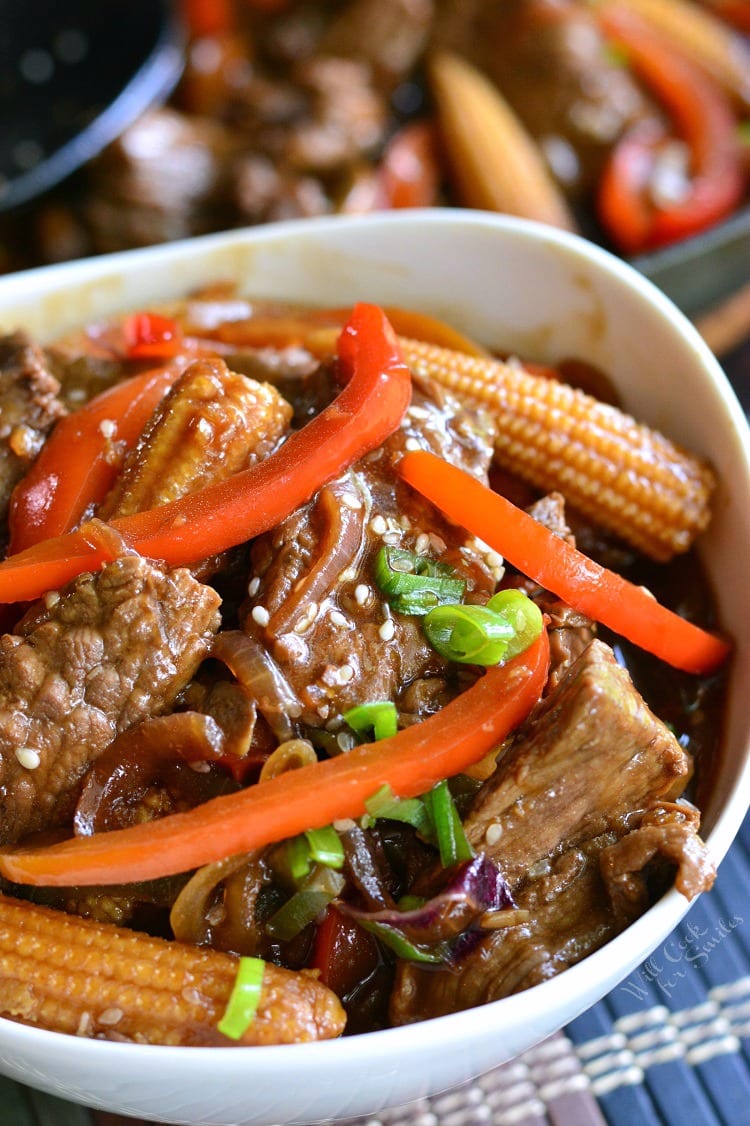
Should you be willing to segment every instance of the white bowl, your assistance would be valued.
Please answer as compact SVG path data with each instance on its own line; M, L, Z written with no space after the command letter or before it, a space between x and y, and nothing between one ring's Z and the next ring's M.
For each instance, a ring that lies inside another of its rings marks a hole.
M750 436L744 416L718 364L685 318L649 283L624 263L580 239L530 223L472 211L430 211L280 224L64 265L0 279L0 329L24 326L42 340L98 316L180 295L199 285L231 278L245 294L338 305L361 299L416 308L443 317L484 343L545 360L574 355L606 369L620 389L626 409L712 460L720 480L713 523L702 549L717 595L721 619L737 641L721 763L704 824L711 854L719 862L739 828L747 807L750 737L750 586L746 580L746 561L750 556ZM472 1010L409 1026L337 1041L296 1046L237 1049L145 1047L68 1037L0 1020L0 1070L10 1077L91 1106L178 1123L308 1123L325 1118L367 1113L445 1089L500 1064L552 1033L607 993L664 940L688 908L685 899L672 890L617 939L562 975L518 995Z

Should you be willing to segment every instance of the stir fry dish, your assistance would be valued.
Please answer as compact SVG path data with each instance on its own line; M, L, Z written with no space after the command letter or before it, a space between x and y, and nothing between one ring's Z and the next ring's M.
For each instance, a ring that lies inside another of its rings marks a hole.
M490 209L573 228L628 256L648 252L706 231L747 204L750 157L750 6L743 0L376 0L184 0L178 5L188 28L187 62L182 80L169 105L146 114L77 177L27 213L9 217L0 236L6 269L151 244L211 231L301 216L444 204Z
M406 1024L507 996L561 973L622 931L674 883L687 899L712 886L714 868L698 833L718 749L730 641L721 634L692 544L709 523L714 474L704 461L621 411L606 375L574 359L550 368L522 357L491 355L451 326L414 311L370 305L317 310L246 299L224 285L183 300L91 325L42 347L19 330L0 341L0 588L4 633L0 640L0 1016L57 1032L150 1044L227 1046L296 1043Z

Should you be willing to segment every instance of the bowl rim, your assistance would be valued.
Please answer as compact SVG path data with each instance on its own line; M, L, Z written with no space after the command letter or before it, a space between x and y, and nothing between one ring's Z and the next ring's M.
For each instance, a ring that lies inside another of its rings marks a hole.
M144 248L46 266L0 278L0 316L5 303L16 304L33 295L83 283L119 269L147 269L152 262L178 261L225 246L274 244L310 233L319 237L346 228L444 227L447 222L461 227L515 232L563 249L647 300L696 353L697 360L710 375L714 392L721 398L729 419L750 451L750 430L743 410L719 363L692 324L657 286L613 253L574 234L523 219L455 208L430 208L356 216L334 216L281 222L254 228L241 228ZM219 1058L223 1075L251 1075L250 1060L270 1075L286 1075L291 1067L316 1067L336 1060L336 1067L360 1059L364 1050L369 1059L393 1057L413 1047L417 1027L421 1052L450 1040L461 1041L477 1036L476 1007L403 1026L320 1042L248 1047L178 1047L88 1040L0 1018L0 1052L5 1041L13 1040L14 1051L22 1052L27 1045L46 1051L50 1060L74 1050L84 1067L90 1054L115 1057L123 1053L130 1065L186 1063L200 1076L215 1075ZM595 952L557 976L517 994L481 1005L483 1034L505 1025L505 1017L523 998L525 1011L535 1011L558 1004L558 994L585 996L592 977L597 981L613 958L624 971L617 980L622 981L652 949L670 933L691 906L673 887L626 929ZM739 776L706 841L717 865L728 851L750 805L750 746ZM579 1013L596 1001L582 1001Z

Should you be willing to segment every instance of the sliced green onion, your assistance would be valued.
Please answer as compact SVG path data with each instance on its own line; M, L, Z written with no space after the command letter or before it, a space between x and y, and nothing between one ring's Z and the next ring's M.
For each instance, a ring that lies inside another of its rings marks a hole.
M268 936L283 942L290 941L295 938L338 896L345 886L345 881L343 876L329 868L321 866L313 870L301 889L293 894L264 925Z
M508 645L504 659L509 660L526 650L540 635L544 627L543 615L536 603L519 590L509 588L496 593L487 603L487 608L503 617L513 628L514 634Z
M260 1001L265 964L262 959L254 957L240 957L235 982L224 1013L217 1026L219 1031L228 1038L239 1040L253 1021Z
M431 836L431 820L427 809L421 798L399 799L395 797L389 785L386 783L364 802L369 816L368 821L363 827L369 827L379 818L396 821L412 825L420 833L425 836Z
M398 728L398 714L394 703L390 701L377 701L356 706L343 713L344 721L356 732L361 735L367 734L371 729L376 741L396 735Z
M424 796L433 824L435 837L440 853L441 862L444 867L449 867L460 862L472 859L475 854L467 839L450 791L447 780L443 780Z
M447 960L449 952L448 944L442 943L429 947L411 942L396 928L384 923L365 920L358 916L357 920L358 924L371 933L394 952L400 958L411 961L432 964L440 964Z
M374 573L376 584L387 597L391 606L400 613L421 616L437 606L461 602L465 588L465 581L457 577L453 569L436 561L399 548L384 545L375 556Z
M423 627L428 640L438 653L452 661L488 666L497 664L521 653L539 636L543 627L543 617L535 603L520 591L510 589L499 592L484 605L439 606L425 616Z
M488 666L498 664L504 657L513 634L513 628L504 618L483 606L477 605L438 606L425 616L423 626L428 641L439 654L452 661Z
M301 835L290 839L286 842L284 850L284 857L289 875L294 883L299 883L309 875L312 864L310 847L304 835Z
M322 865L339 870L343 867L345 857L342 843L338 834L331 825L305 832L304 836L309 847L310 854L315 861Z

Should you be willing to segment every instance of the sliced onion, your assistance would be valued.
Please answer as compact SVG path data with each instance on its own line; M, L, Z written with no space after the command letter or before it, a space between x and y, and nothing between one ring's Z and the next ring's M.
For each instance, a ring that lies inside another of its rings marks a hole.
M248 694L257 704L259 710L278 740L282 742L293 738L296 734L295 721L302 713L302 704L281 670L271 656L259 642L240 631L228 631L217 634L213 642L212 656L226 664Z
M136 820L143 798L155 784L161 782L184 805L193 807L227 789L228 781L209 772L197 772L191 765L220 759L225 751L222 730L212 717L193 711L149 719L118 736L96 760L87 774L74 814L74 829L77 836L85 836L127 826Z

